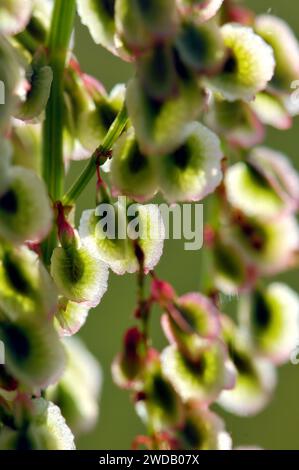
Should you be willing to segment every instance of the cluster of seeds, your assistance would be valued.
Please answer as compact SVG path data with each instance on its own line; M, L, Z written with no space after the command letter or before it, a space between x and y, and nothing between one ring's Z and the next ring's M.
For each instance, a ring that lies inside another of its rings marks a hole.
M299 297L291 288L270 278L299 265L299 228L296 218L299 206L299 176L286 155L262 146L268 125L281 130L290 128L299 107L291 95L294 82L299 79L299 44L286 22L269 14L257 16L234 0L76 0L21 0L3 0L0 5L0 78L5 90L5 104L0 107L0 338L5 347L5 365L0 366L0 449L74 449L74 435L90 430L97 420L101 373L98 363L74 335L82 328L91 309L98 306L108 287L109 270L119 275L136 273L138 281L136 320L140 324L126 331L122 350L111 366L116 384L132 393L137 413L148 428L148 436L139 436L133 444L155 449L232 449L232 440L222 420L210 408L215 402L231 413L244 416L257 414L268 404L276 386L276 367L287 362L299 339ZM212 201L213 214L205 229L205 249L210 252L209 264L203 272L205 291L178 296L171 285L158 279L154 271L162 255L166 230L158 206L150 202L158 194L170 203ZM135 67L135 75L127 85L117 84L109 94L100 82L83 72L72 50L71 32L73 25L66 26L76 9L95 42ZM91 209L83 211L78 229L74 224L75 201L95 173L97 177L96 197ZM153 304L161 308L161 326L169 345L161 352L152 346L148 322ZM63 195L64 176L73 160L87 160L86 168L71 188ZM112 225L118 229L115 237L106 236L107 214L102 205L113 207ZM234 295L238 300L238 315L221 305L221 297ZM150 295L145 294L146 274L152 276Z

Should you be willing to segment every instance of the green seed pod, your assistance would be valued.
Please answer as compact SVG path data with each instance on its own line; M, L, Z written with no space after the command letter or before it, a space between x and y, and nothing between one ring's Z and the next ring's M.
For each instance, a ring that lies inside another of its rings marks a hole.
M273 76L275 64L272 48L259 36L254 33L251 28L232 23L224 25L221 29L225 45L229 50L229 56L224 65L223 72L208 80L208 86L213 90L222 94L225 99L232 101L239 99L249 101L253 99L257 92L264 90Z
M43 66L33 63L27 77L28 79L29 90L27 91L26 95L19 105L15 113L16 118L26 121L31 121L36 118L39 118L42 113L45 109L49 98L53 77L52 69L48 66Z
M106 135L110 127L114 121L123 104L125 95L123 87L118 86L112 90L110 95L107 97L105 90L94 90L96 96L94 98L93 102L87 110L80 113L78 121L78 138L84 148L93 151L99 146Z
M0 132L3 133L9 128L11 115L15 109L17 101L14 94L21 78L21 73L15 50L4 36L0 35Z
M37 255L25 247L13 250L6 250L1 253L0 260L0 282L1 286L0 299L0 306L8 317L15 321L21 318L28 318L34 316L46 318L54 312L57 307L57 296L55 288L51 279L47 271L43 265L38 259Z
M140 205L142 204L134 204L128 208L128 217L130 221L127 230L130 242L134 246L134 239L137 239L139 247L143 255L143 265L145 273L153 270L160 260L163 251L165 236L165 228L162 216L158 206L154 204ZM140 268L134 247L134 254L135 258L134 262L129 264L128 272L135 272Z
M241 416L250 416L259 413L269 402L273 393L276 383L276 371L273 365L267 360L254 356L253 352L246 344L243 338L237 330L235 326L229 318L223 316L222 320L223 324L224 334L228 346L230 358L234 366L236 373L236 382L233 389L223 391L218 399L218 403L226 410L234 414Z
M11 142L13 147L12 164L18 166L26 168L40 174L41 158L41 126L38 124L27 124L25 125L16 126L12 128Z
M297 211L299 204L299 176L297 171L293 166L289 158L282 153L266 147L256 147L250 154L249 159L254 165L258 166L269 180L271 184L276 190L284 202L283 212L288 213Z
M119 110L123 107L125 99L126 91L126 85L122 83L117 83L112 89L109 95L110 102L112 106Z
M199 406L198 404L192 404L188 409L184 424L180 431L180 440L182 443L182 448L196 450L231 450L232 446L232 440L225 428L224 421L214 413L209 410L208 408Z
M209 20L216 15L222 4L224 0L176 0L179 9L185 16L193 14L196 19L196 21L201 22L205 22Z
M163 154L173 151L184 141L186 124L198 117L203 105L203 96L200 91L197 84L193 81L188 80L179 84L177 95L163 102L152 99L143 89L140 83L137 79L132 79L128 84L126 100L129 114L136 133L136 137L139 143L142 152L148 154Z
M250 105L253 110L259 119L263 124L268 125L280 130L285 130L290 128L292 124L292 118L288 109L284 101L283 97L273 94L269 92L265 91L257 94L254 101Z
M114 381L118 387L131 390L140 390L142 386L143 376L147 359L146 354L146 347L143 334L141 332L136 326L126 331L123 342L123 345L121 353L117 355L112 364L112 376Z
M288 24L281 19L271 15L261 15L256 18L255 25L255 29L258 34L273 48L276 65L275 72L270 84L275 88L290 93L290 86L293 81L298 79L299 75L299 44L297 39Z
M41 46L45 46L50 27L50 22L52 17L53 9L53 2L49 2L48 0L39 0L33 2L33 7L29 21L26 27L26 32L25 36L30 39L24 42L25 47L33 54ZM22 34L17 38L20 39L21 44L22 42Z
M163 374L167 378L184 401L195 400L206 403L211 403L217 398L223 389L232 388L234 382L234 378L227 364L227 351L223 344L217 340L212 341L207 341L202 343L202 349L198 354L196 361L190 359L183 355L175 345L169 346L162 352L161 361Z
M52 325L43 319L30 317L20 319L16 322L10 322L3 319L0 324L0 338L5 345L6 359L6 365L9 372L18 380L31 389L36 390L42 389L56 382L62 373L64 368L65 362L64 352L56 332Z
M139 265L135 254L134 245L134 241L138 240L139 245L144 255L144 267L145 271L149 271L153 269L159 261L162 254L165 235L165 230L161 214L156 205L145 205L133 204L126 214L126 208L120 202L113 206L104 204L99 206L96 211L85 211L82 216L79 231L83 244L96 252L101 259L117 274L122 275L126 273L136 273L139 269ZM129 224L127 217L132 218Z
M225 51L224 42L219 28L215 22L210 22L200 26L196 21L186 21L182 25L175 43L180 55L182 62L193 70L202 74L207 74L216 73L223 64L225 57Z
M70 300L82 303L88 307L96 307L107 289L108 275L108 268L99 258L96 253L81 245L78 237L73 244L56 248L53 253L51 260L51 274L61 294Z
M33 421L29 427L29 432L32 436L36 444L36 450L75 450L74 437L67 425L64 418L61 413L59 407L50 402L40 398L32 401L32 405Z
M147 366L147 368L144 373L145 377L142 392L138 394L137 400L135 405L137 413L142 420L146 424L150 426L150 428L157 432L178 426L183 422L183 405L178 395L168 380L164 377L160 367L159 360L155 359Z
M288 361L293 350L295 350L298 343L299 333L299 295L286 285L279 283L272 283L263 291L255 291L252 295L239 311L242 329L247 336L251 347L257 354L268 359L276 364L282 364Z
M224 139L228 141L231 146L245 148L249 148L262 142L265 135L265 129L252 108L252 105L240 100L238 100L231 102L224 100L215 95L211 101L208 113L205 117L205 121L208 126Z
M183 144L172 153L161 157L157 161L160 181L159 186L164 196L169 202L186 201L197 201L202 199L210 193L213 192L220 183L222 179L221 162L223 155L219 138L211 131L200 123L194 122L185 127L185 138Z
M174 0L116 0L115 7L116 28L120 37L127 49L137 54L144 50L173 37L176 32L178 19Z
M59 300L58 310L55 314L55 326L60 336L65 337L72 336L76 334L82 327L85 323L87 319L89 311L89 307L84 304L71 301L62 296Z
M0 33L6 35L13 35L18 33L25 29L27 23L28 23L33 6L33 0L2 0L0 7Z
M155 157L150 157L140 152L138 143L135 137L134 131L131 127L129 131L122 135L115 145L113 151L110 174L113 187L115 193L125 195L140 202L144 202L152 198L156 193L158 189L158 183L157 166Z
M134 261L134 255L133 250L127 240L125 232L123 237L121 238L116 234L104 231L105 226L102 222L102 217L96 215L96 210L89 210L83 212L80 223L79 232L83 245L89 248L98 254L105 263L116 272L124 274L126 269L127 260ZM108 222L113 225L115 232L120 229L120 225L125 230L126 230L126 219L123 208L117 205L115 213L112 205L113 213L109 214Z
M80 71L79 65L76 59L72 59L66 71L65 78L65 96L66 126L70 134L75 138L77 137L80 130L80 117L83 113L87 113L94 108L94 105L92 97L89 93L88 85L91 78Z
M53 404L41 399L34 399L27 405L30 409L30 422L25 424L21 429L13 429L7 426L1 427L0 434L0 447L4 450L18 450L22 451L37 450L75 450L74 442L74 438L70 430L67 426L58 407Z
M144 88L150 97L159 101L161 101L170 97L175 96L178 86L178 77L176 71L174 51L170 44L159 44L137 58L137 74Z
M25 411L28 416L28 422L24 421L13 429L7 426L2 427L0 433L0 449L25 451L34 450L75 450L74 442L74 438L70 430L67 426L58 407L53 404L42 399L34 399L24 405Z
M77 6L79 15L83 24L87 26L92 37L95 43L102 45L115 54L115 25L114 19L115 0L106 0L102 1L92 0L77 0Z
M285 206L283 196L279 193L259 167L249 162L239 162L227 169L225 177L225 182L226 192L228 200L232 206L242 211L247 215L252 216L269 218L277 216L283 211Z
M49 200L44 183L31 171L20 167L13 167L10 171L10 184L8 190L0 198L0 236L9 241L15 243L20 244L26 241L41 241L48 233L51 227L52 221L52 212Z
M47 393L47 398L58 405L68 425L75 434L90 431L95 424L98 418L99 408L99 397L101 389L102 379L101 369L99 364L91 353L86 348L82 342L77 338L67 338L63 343L66 349L67 359L67 363L65 371L57 384L48 388Z
M215 240L212 253L213 259L213 280L216 287L226 295L236 295L244 290L247 290L255 279L254 273L250 273L250 270L242 255L239 250L228 241L220 238Z
M198 352L202 350L203 339L215 339L219 334L220 328L219 315L218 311L210 300L202 295L197 293L189 293L179 298L175 303L174 307L169 309L169 314L162 317L162 326L165 334L169 341L177 345L178 349L192 360L196 360L198 356Z
M231 227L225 229L226 235L230 238L232 243L239 249L249 263L254 265L257 269L259 274L269 275L283 271L289 268L294 264L299 244L299 230L297 222L295 218L291 216L283 216L277 219L269 221L263 221L259 219L242 215L238 215L237 219ZM284 239L284 243L280 242Z

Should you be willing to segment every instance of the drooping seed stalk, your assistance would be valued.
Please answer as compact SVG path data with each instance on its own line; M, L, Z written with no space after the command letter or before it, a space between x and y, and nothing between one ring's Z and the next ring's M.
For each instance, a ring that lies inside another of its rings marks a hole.
M66 206L73 204L78 198L85 188L95 173L97 165L103 163L107 160L107 156L111 150L114 144L125 128L128 119L125 104L118 114L115 120L112 124L105 137L102 144L94 151L87 165L81 174L64 196L62 200L63 205Z
M53 202L60 200L63 194L64 188L63 136L64 118L64 105L63 92L64 72L68 50L75 18L76 6L75 0L55 0L53 13L49 35L47 43L47 48L49 59L49 63L53 72L53 80L50 97L46 109L46 115L43 127L43 177L48 189L49 195ZM53 230L43 247L43 253L46 264L48 265L54 248L56 244L56 234Z

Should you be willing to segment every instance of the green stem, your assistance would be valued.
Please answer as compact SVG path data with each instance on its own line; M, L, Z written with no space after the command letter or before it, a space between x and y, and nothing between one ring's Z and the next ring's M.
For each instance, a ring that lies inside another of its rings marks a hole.
M212 273L211 274L212 258L211 250L208 246L203 246L201 250L200 280L200 290L205 293L208 293L213 288ZM211 195L204 201L204 225L210 224L214 229L215 221L214 219L215 215L215 195Z
M137 274L137 289L138 287L137 296L137 303L139 311L140 319L142 324L142 328L146 345L148 348L149 338L148 332L149 322L149 315L151 306L149 300L145 298L145 284L146 278L144 264L145 260L144 257L144 253L137 239L133 244L133 248L135 252L135 255L139 265L139 270Z
M97 164L101 158L103 163L107 160L107 156L111 150L114 144L125 128L128 119L125 105L124 105L111 126L103 142L95 151L92 155L87 165L81 174L65 195L62 200L63 205L66 206L72 205L78 198L85 188L95 173Z
M58 200L61 196L63 192L64 173L63 150L63 127L64 101L63 97L64 83L64 71L69 43L73 27L75 15L75 0L56 0L53 14L52 23L48 40L49 65L53 68L53 80L51 93L46 110L46 117L43 132L44 145L43 152L44 159L43 176L48 186L50 195L54 201Z
M64 184L63 138L64 116L64 72L68 49L75 18L76 6L75 0L55 0L51 26L47 44L49 63L53 72L53 80L50 97L46 109L46 116L43 128L43 177L48 189L49 194L53 202L60 200L63 194ZM47 265L50 260L52 252L56 244L56 235L54 230L44 245L44 258Z

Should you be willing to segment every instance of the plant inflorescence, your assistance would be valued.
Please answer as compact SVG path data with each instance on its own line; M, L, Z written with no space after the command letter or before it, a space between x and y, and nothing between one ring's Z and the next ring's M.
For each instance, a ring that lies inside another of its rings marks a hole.
M299 44L286 22L270 14L257 15L235 0L3 0L0 5L0 80L5 99L0 105L0 338L5 350L5 364L0 365L0 449L75 449L74 436L91 428L97 420L101 373L96 360L75 336L87 320L90 309L97 307L106 291L110 270L119 275L136 274L137 282L135 325L124 333L123 344L112 365L114 383L130 392L136 411L148 429L144 436L137 436L132 446L153 449L232 449L232 440L222 419L210 408L214 403L239 416L257 415L269 402L276 386L276 368L288 361L299 342L299 296L289 287L270 278L299 265L299 229L296 217L299 205L299 177L286 155L262 145L267 125L280 130L290 129L299 104L292 93L299 76ZM203 202L208 219L204 229L205 264L201 267L202 291L178 295L172 285L159 278L155 269L162 255L165 235L164 219L153 199L158 194L169 204ZM76 10L95 42L134 66L134 77L126 84L117 84L109 94L98 80L83 71L71 47ZM95 200L81 215L79 227L74 227L76 201L96 174ZM153 306L161 311L161 326L169 345L160 352L153 345L150 323ZM86 160L86 167L68 189L64 178L73 160ZM236 316L221 304L222 296L236 296L238 307Z

